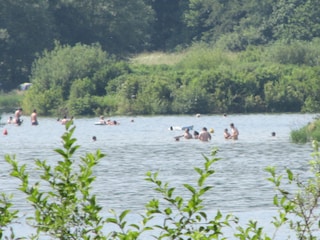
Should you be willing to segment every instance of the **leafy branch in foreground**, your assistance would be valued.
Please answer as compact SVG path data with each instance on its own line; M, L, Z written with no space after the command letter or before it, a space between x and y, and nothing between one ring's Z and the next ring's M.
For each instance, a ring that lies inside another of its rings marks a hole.
M227 215L224 220L220 211L217 211L216 215L213 219L209 219L203 205L203 195L213 187L205 185L207 178L215 173L215 171L211 169L212 164L220 159L215 157L217 150L213 150L212 153L213 159L204 156L205 161L203 169L195 167L195 170L198 174L197 186L193 186L188 184L183 185L191 194L190 198L186 200L179 196L174 196L175 188L170 188L168 183L164 183L158 179L158 173L147 173L147 180L155 184L156 186L155 190L163 195L163 199L168 203L162 208L159 201L154 199L147 204L147 215L161 215L163 218L163 224L155 226L161 230L160 235L156 238L160 239L164 238L179 239L186 237L194 239L201 239L205 237L212 239L217 239L223 235L221 229L225 226L229 226L231 215ZM238 221L235 217L233 220Z
M196 187L189 184L183 184L184 188L187 189L190 194L190 198L185 200L183 197L174 195L176 188L170 187L168 183L164 183L158 179L158 172L154 173L148 172L146 180L156 185L155 191L161 194L163 206L160 203L160 199L153 199L148 202L146 206L146 216L142 216L144 225L148 225L148 221L152 219L161 219L162 223L154 225L148 228L143 228L143 230L152 230L152 237L156 239L183 239L187 238L192 239L222 239L219 237L223 237L222 228L230 225L231 222L236 222L239 220L230 215L224 217L220 211L217 211L216 215L212 218L207 216L207 214L204 210L203 199L203 195L213 187L211 186L204 185L208 177L215 173L215 171L211 169L212 164L220 159L216 158L217 150L212 150L212 159L204 156L205 162L203 168L195 168L195 170L199 175ZM123 213L120 217L110 218L108 221L117 225L121 230L121 232L113 232L113 238L127 239L124 236L133 234L131 230L126 229ZM160 232L156 234L156 229L160 230Z
M18 210L11 210L11 208L13 205L11 201L10 201L12 196L8 196L3 193L2 193L0 197L0 239L3 239L3 234L8 225L13 222L13 220L17 218ZM13 229L11 227L10 231L11 229L12 236L11 234L11 239L14 239Z
M309 162L310 166L310 172L312 175L306 180L302 180L299 175L294 175L290 169L286 170L287 183L291 185L295 184L296 193L291 193L281 185L283 182L283 175L277 175L274 167L268 167L266 170L272 175L268 180L274 184L278 194L274 196L274 205L279 207L279 216L274 218L274 225L278 227L286 223L288 223L291 229L295 231L298 239L303 240L309 240L318 239L320 228L320 213L318 208L320 197L320 158L319 145L317 141L313 141L314 152L312 154L313 159ZM289 216L294 217L290 220Z
M5 156L6 161L12 166L11 176L18 178L21 181L20 190L27 195L27 199L35 210L34 216L29 218L29 223L37 230L37 234L31 238L37 239L42 233L60 239L106 239L102 236L103 220L99 215L101 208L96 202L96 195L90 195L91 185L95 178L92 173L92 169L105 155L98 150L95 154L86 154L86 156L81 158L81 163L77 164L72 158L79 146L74 144L77 140L72 137L75 127L71 127L71 123L66 125L66 131L62 137L64 149L57 149L55 150L62 158L55 167L48 165L46 161L36 160L37 170L41 172L39 177L42 181L38 181L32 184L26 171L26 165L19 166L15 157ZM40 189L43 182L49 190Z

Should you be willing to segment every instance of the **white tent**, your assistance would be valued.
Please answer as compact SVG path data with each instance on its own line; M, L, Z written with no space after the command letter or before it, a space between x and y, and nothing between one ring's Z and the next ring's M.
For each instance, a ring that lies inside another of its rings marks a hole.
M24 83L23 83L19 85L19 89L22 91L24 91L28 89L29 89L29 87L33 84L31 83L26 82Z

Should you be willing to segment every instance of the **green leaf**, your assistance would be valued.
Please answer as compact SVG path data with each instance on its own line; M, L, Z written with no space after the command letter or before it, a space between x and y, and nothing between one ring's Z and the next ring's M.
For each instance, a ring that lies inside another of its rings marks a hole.
M196 191L191 185L187 184L183 184L183 186L187 189L193 194L197 193L196 192Z
M293 174L291 170L290 169L286 169L288 178L290 181L293 181Z
M126 210L122 212L119 217L119 218L122 223L123 220L130 211L131 210Z

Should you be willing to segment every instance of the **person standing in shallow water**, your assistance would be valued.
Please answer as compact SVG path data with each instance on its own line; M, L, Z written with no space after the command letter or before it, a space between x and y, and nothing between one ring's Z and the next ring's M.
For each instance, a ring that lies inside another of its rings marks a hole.
M186 128L184 135L184 138L187 139L192 139L193 138L192 135L191 133L190 135L189 128Z
M238 130L234 125L233 123L230 124L231 130L231 137L230 138L234 140L238 140L239 131Z
M37 113L36 109L34 109L31 115L31 124L35 126L38 125L37 114Z
M23 109L21 108L17 109L15 112L14 123L18 124L16 125L20 125L22 124L22 120L19 118L23 115L22 114Z
M229 133L227 127L224 131L224 138L226 139L230 139L231 138L231 134Z
M206 127L203 127L202 130L199 135L199 140L207 142L207 141L211 140L211 134L208 132Z

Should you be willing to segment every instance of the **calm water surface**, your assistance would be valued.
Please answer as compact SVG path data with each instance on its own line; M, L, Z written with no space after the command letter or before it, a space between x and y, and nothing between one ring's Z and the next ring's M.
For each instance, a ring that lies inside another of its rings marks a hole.
M125 209L130 209L135 213L142 212L147 201L154 197L160 197L152 190L154 186L144 180L146 171L158 171L160 179L168 182L176 188L176 192L184 196L188 193L181 187L183 183L194 183L198 176L192 168L196 166L201 167L204 160L202 154L209 156L211 150L215 147L219 148L218 157L222 159L213 166L216 172L213 176L209 178L207 183L215 187L206 195L205 204L208 211L214 212L219 209L228 213L232 213L245 219L256 219L267 227L270 225L271 217L275 210L272 204L272 199L275 193L272 185L265 179L270 176L263 170L268 166L276 166L280 171L289 166L294 172L304 174L308 169L308 162L311 158L312 149L311 144L298 145L290 142L290 131L301 127L313 120L316 115L310 114L255 114L253 115L230 115L226 117L219 115L203 115L198 118L194 116L171 116L135 117L133 123L130 117L120 117L112 118L120 122L120 126L99 126L93 124L99 119L95 118L83 118L75 119L76 130L75 135L80 146L79 155L99 149L107 155L95 169L96 179L94 190L106 214L110 208L119 212ZM1 165L0 176L0 192L13 193L15 197L15 204L28 212L29 208L23 196L16 190L20 182L8 176L10 167L4 160L4 154L15 154L20 164L27 164L30 172L34 173L33 159L46 160L54 165L61 158L52 150L61 146L61 136L65 130L64 126L52 118L39 118L39 126L31 126L29 116L23 116L24 122L22 126L6 125L0 130L7 128L8 136L1 135L0 140ZM170 131L169 126L188 126L194 124L194 129L200 131L202 127L213 128L214 133L210 142L204 143L194 139L175 141L173 137L184 133L181 131ZM238 129L240 133L238 141L227 140L223 139L223 131L232 121ZM5 114L1 116L3 122L10 116ZM98 137L96 143L91 140L92 136ZM272 131L276 132L276 137L271 136Z

